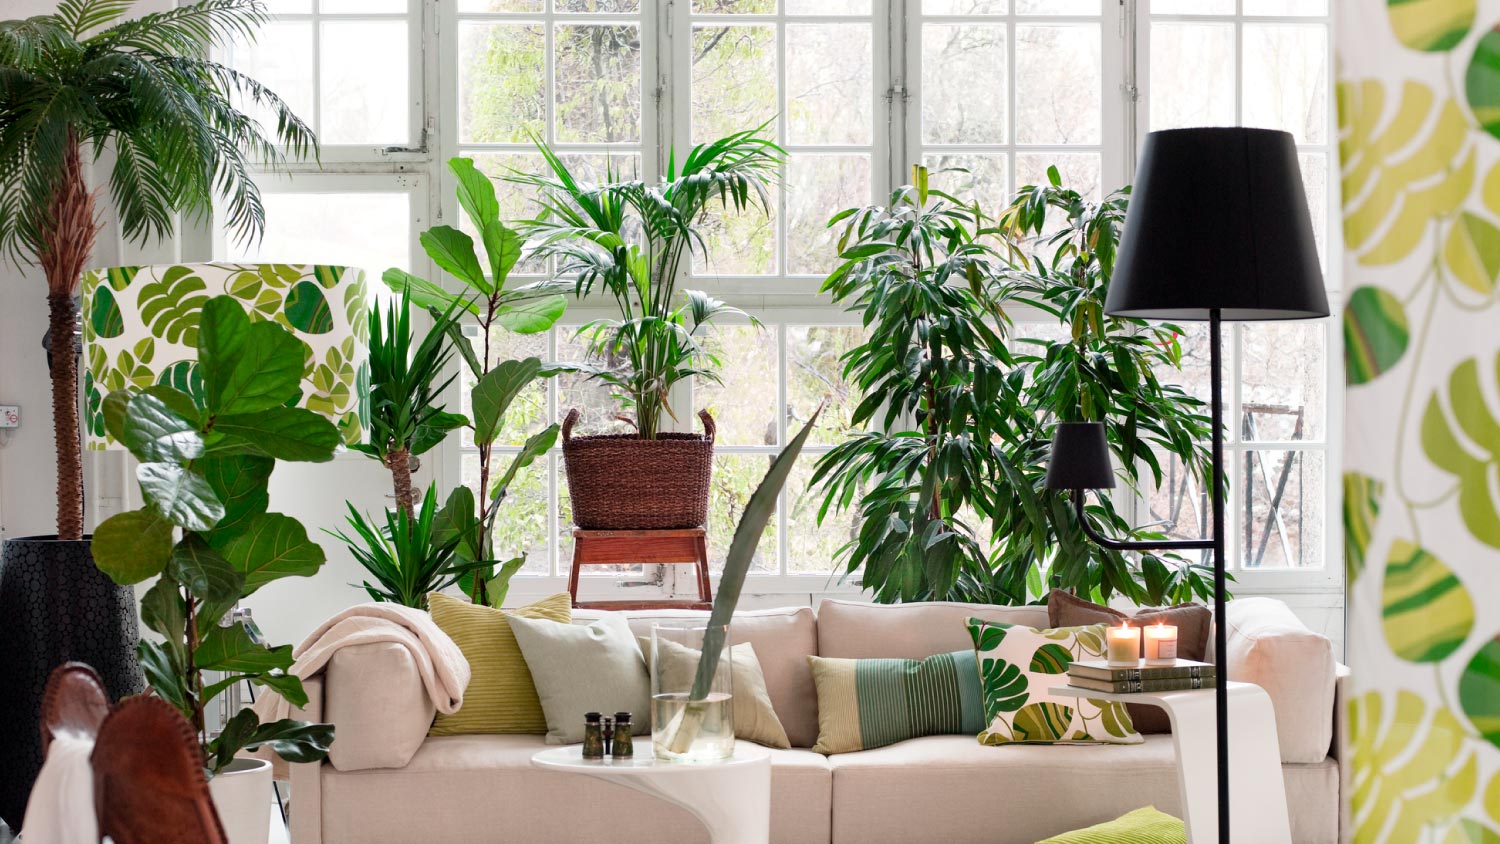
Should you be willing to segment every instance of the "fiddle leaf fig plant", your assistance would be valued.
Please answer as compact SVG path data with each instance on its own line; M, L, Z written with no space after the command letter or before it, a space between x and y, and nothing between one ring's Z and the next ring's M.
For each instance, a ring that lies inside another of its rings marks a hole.
M91 547L98 567L122 585L158 578L141 600L142 620L162 641L141 641L138 649L151 692L177 708L198 731L208 773L218 773L240 750L268 746L289 762L322 760L333 738L333 726L286 719L262 724L250 708L239 712L211 739L205 728L204 709L235 682L248 681L274 690L297 707L308 701L299 679L287 672L293 661L291 646L268 647L241 621L221 623L235 604L276 579L316 574L325 561L324 553L295 518L269 511L268 483L277 461L327 462L343 442L337 426L313 411L287 406L297 398L308 347L275 321L253 321L232 296L210 298L200 316L197 360L205 385L200 399L166 385L112 392L103 406L107 429L140 461L136 473L145 507L111 517L96 529ZM220 679L206 684L204 672L217 672Z

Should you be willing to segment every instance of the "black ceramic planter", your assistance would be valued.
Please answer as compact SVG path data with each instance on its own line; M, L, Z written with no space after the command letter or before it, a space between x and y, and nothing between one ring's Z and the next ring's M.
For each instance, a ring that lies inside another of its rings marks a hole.
M50 670L71 659L85 663L98 670L113 701L144 690L136 649L139 635L133 588L119 586L94 566L89 541L59 541L55 537L39 536L6 540L0 556L0 816L13 830L20 829L28 796L42 761L39 730L40 699Z

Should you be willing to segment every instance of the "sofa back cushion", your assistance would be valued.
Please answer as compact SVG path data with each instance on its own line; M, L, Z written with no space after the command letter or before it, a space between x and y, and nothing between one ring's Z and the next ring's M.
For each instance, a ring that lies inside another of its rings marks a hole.
M966 622L970 618L1036 628L1049 627L1046 606L1001 607L992 605L949 602L918 602L898 604L883 604L827 599L820 605L817 619L818 655L825 658L855 659L884 658L920 660L936 654L974 648Z
M1244 598L1231 601L1226 606L1227 623L1228 679L1260 685L1272 700L1282 761L1286 763L1316 763L1328 757L1332 741L1335 688L1337 665L1329 639L1308 629L1283 602L1269 598Z
M817 620L808 606L737 612L730 627L731 644L750 642L760 662L770 700L792 746L806 748L814 745L818 737L817 695L807 657L818 654ZM634 634L649 638L653 624L660 623L707 623L708 611L674 610L645 610L624 612ZM573 621L585 623L600 617L604 611L579 609L574 611Z

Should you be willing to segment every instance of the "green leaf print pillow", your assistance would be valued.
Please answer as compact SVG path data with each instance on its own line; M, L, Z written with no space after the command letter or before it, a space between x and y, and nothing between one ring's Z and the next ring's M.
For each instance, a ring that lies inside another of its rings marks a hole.
M1101 743L1134 744L1143 742L1123 704L1049 695L1049 688L1068 684L1067 667L1076 659L1101 659L1105 654L1106 624L1050 629L1040 629L970 618L966 623L974 643L979 670L986 727L978 736L980 744L995 745L1014 743Z

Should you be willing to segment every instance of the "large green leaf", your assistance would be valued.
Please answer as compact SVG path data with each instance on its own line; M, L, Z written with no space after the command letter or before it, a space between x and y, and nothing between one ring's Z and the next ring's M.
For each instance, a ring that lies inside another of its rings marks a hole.
M137 393L128 399L123 426L123 442L135 457L142 462L186 462L201 456L204 448L204 440L193 417L185 418L159 397L148 393Z
M1382 613L1385 636L1393 652L1402 659L1418 663L1440 662L1463 644L1474 624L1474 607L1468 591L1449 568L1427 551L1406 540L1397 539L1392 545L1385 568L1382 592Z
M387 286L398 294L408 294L417 306L442 312L446 311L461 298L451 294L434 284L397 268L386 269L382 277ZM468 299L463 299L459 307L472 314L478 314L477 304Z
M263 747L267 748L280 758L294 764L316 762L325 758L335 737L335 728L334 724L304 722L286 719L260 725L245 745L246 749L254 750Z
M324 417L312 411L300 408L276 407L251 414L237 414L220 416L215 420L213 432L236 439L256 452L278 460L308 462L326 462L332 460L344 440L336 426Z
M142 509L117 514L104 521L94 531L91 543L91 550L97 567L119 584L132 584L141 582L159 574L165 569L172 555L173 543L173 526L154 511Z
M178 583L169 576L160 577L142 596L140 603L141 618L147 628L161 636L173 650L183 648L182 635L185 628L187 607Z
M219 544L242 531L254 517L266 512L269 504L268 482L276 463L271 458L248 455L231 455L222 457L211 457L200 460L195 466L201 471L225 509L224 515L215 526L212 536L215 544Z
M556 294L525 299L503 305L496 314L496 321L506 329L519 334L536 334L551 328L563 314L566 308L566 301L563 296Z
M224 515L224 507L204 477L183 465L176 463L142 463L137 467L136 476L144 498L153 510L177 526L193 531L210 531Z
M560 429L556 423L529 437L518 452L514 453L511 461L504 472L491 484L490 498L497 503L502 500L508 492L508 488L520 471L531 465L535 460L544 455L555 445Z
M1437 468L1456 477L1459 490L1458 508L1464 524L1476 539L1493 548L1500 548L1500 510L1490 484L1490 477L1500 457L1500 425L1489 410L1476 359L1470 358L1458 364L1448 377L1446 413L1441 389L1435 391L1428 401L1422 418L1420 434L1423 452ZM1455 426L1463 435L1463 442L1455 433Z
M231 604L239 598L244 584L244 577L226 560L205 541L196 535L188 534L172 549L171 566L173 576L197 598L212 605Z
M203 312L199 335L199 363L204 378L208 408L215 415L250 414L280 407L298 396L307 353L307 346L275 322L251 323L240 304L231 297L221 296L210 300Z
M1481 37L1475 46L1465 74L1465 94L1471 111L1483 130L1492 136L1500 138L1500 29L1492 29Z
M1469 32L1474 22L1477 0L1386 0L1388 15L1393 33L1406 47L1425 52L1445 52L1458 45Z
M981 658L980 669L986 718L992 721L1002 713L1014 712L1025 706L1030 697L1028 677L1019 666L997 658Z
M1459 702L1466 716L1483 737L1493 745L1500 748L1500 635L1484 644L1471 658L1465 667L1459 681Z
M264 513L251 519L243 533L227 541L220 550L223 555L245 578L245 595L272 581L286 576L310 576L316 573L326 560L323 550L308 538L305 528L293 518L277 513Z
M292 647L288 645L275 648L270 648L252 639L242 622L236 622L227 626L221 626L216 623L208 627L194 653L194 663L196 667L206 670L258 673L289 669L293 662Z
M504 287L504 283L510 271L520 259L524 239L519 233L507 227L498 219L484 225L482 232L482 240L489 259L494 288L499 289Z
M1050 643L1040 646L1033 654L1029 668L1030 673L1055 674L1066 674L1072 662L1072 656L1068 649L1056 643Z
M488 292L483 269L479 262L472 238L467 234L447 225L440 225L422 232L419 237L420 242L427 254L438 266L471 286Z
M1383 289L1368 286L1357 288L1349 298L1343 319L1343 328L1346 356L1346 381L1352 386L1368 383L1394 366L1404 354L1409 343L1410 333L1405 312L1399 299Z
M483 376L473 389L472 403L475 444L482 445L492 443L503 426L505 412L517 396L538 377L542 364L538 358L532 357L524 359L504 361Z
M1365 568L1365 555L1372 536L1384 493L1384 483L1357 472L1346 472L1343 477L1343 516L1345 547L1346 576L1348 583L1353 584Z
M320 335L332 332L335 327L330 306L321 286L313 281L300 281L287 292L283 313L288 323L298 331L307 334Z
M96 337L106 339L118 337L124 333L124 324L123 317L115 297L107 286L100 285L93 290L89 318L90 324Z
M456 178L458 201L476 230L482 232L499 218L499 206L493 182L484 174L477 169L472 159L457 157L449 160L449 168Z
M1067 735L1073 716L1073 709L1063 704L1043 701L1029 704L1020 709L1012 719L1013 740L1019 742L1047 742L1056 741Z

